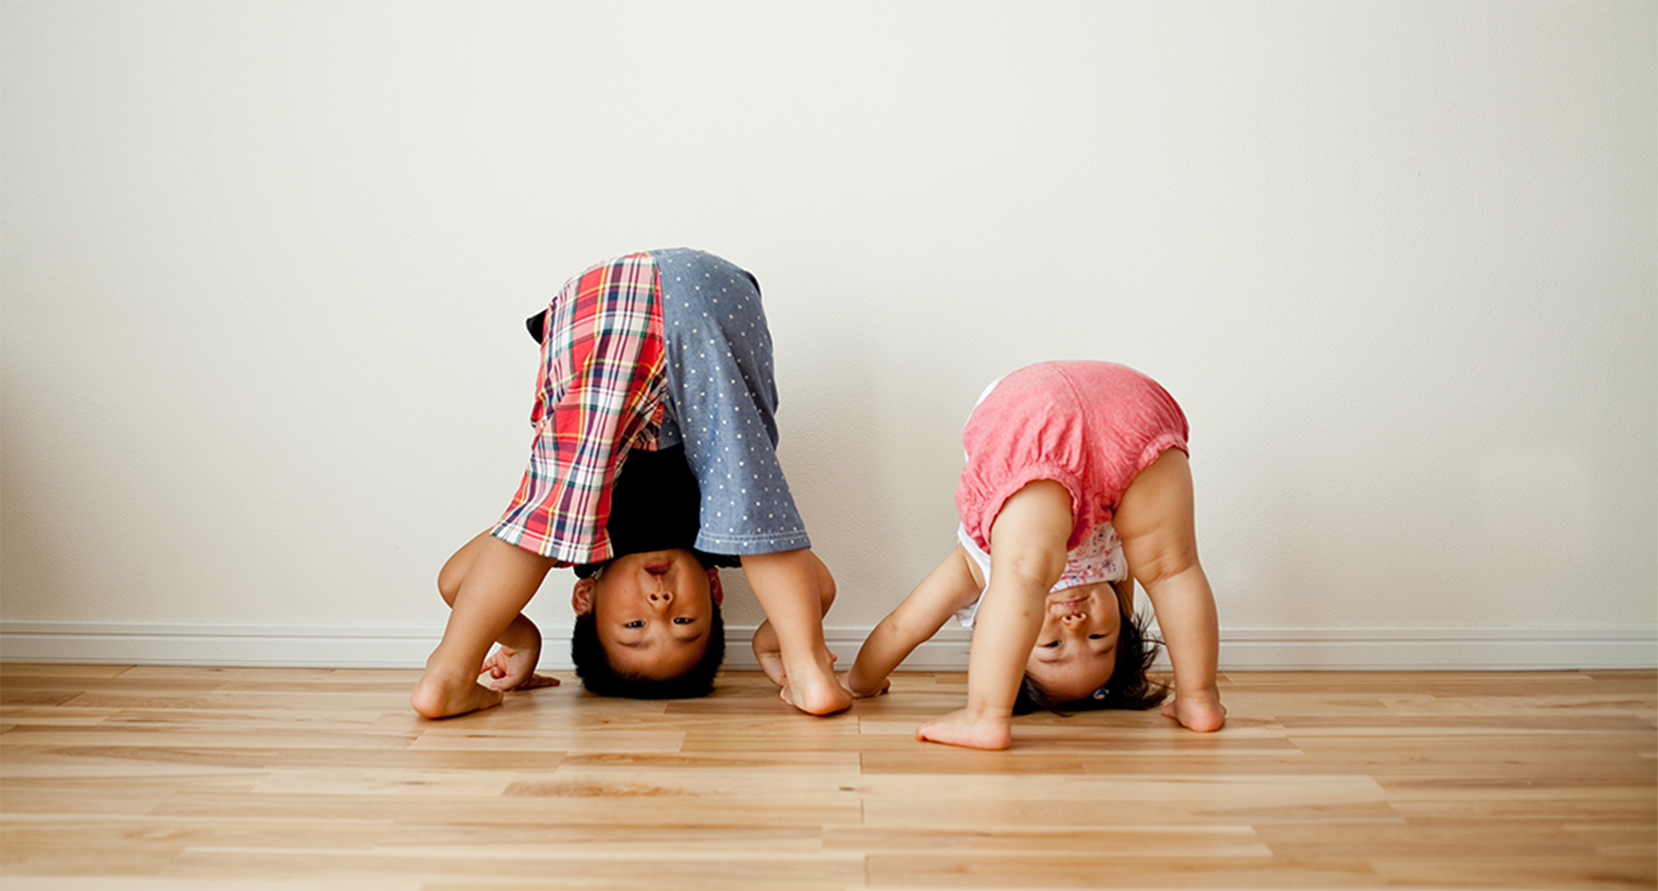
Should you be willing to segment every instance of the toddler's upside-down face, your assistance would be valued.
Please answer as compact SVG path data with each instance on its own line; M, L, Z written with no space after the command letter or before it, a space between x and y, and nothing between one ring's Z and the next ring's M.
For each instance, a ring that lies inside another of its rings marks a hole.
M1057 701L1085 700L1110 680L1115 667L1117 647L1123 620L1117 592L1108 581L1048 593L1045 603L1042 629L1026 665L1026 674Z

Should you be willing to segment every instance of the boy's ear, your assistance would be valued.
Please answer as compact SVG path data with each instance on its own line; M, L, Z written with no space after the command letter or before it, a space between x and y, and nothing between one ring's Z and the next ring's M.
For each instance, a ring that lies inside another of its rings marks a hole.
M572 593L572 607L574 612L579 615L585 615L591 612L593 607L593 597L596 586L594 579L590 578L582 578L577 580Z

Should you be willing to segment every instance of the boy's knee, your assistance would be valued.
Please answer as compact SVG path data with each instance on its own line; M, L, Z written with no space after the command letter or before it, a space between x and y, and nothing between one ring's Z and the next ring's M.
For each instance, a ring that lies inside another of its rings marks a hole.
M837 591L835 580L826 565L814 555L820 604L822 612L826 614L834 603Z
M437 580L437 585L440 595L447 604L453 606L464 576L464 573L447 564L440 571Z

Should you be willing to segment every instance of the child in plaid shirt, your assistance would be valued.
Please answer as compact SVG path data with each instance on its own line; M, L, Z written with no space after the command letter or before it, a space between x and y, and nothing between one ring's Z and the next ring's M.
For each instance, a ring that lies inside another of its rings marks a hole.
M717 577L698 555L722 555L738 560L768 619L755 634L754 650L785 701L810 714L830 714L850 706L850 694L836 681L822 631L822 615L833 599L833 578L815 555L778 463L771 345L755 277L731 263L700 251L677 249L634 254L594 266L569 281L531 330L543 341L531 461L517 494L499 524L458 551L440 574L440 590L452 607L450 622L410 700L425 717L443 717L498 705L504 690L552 683L533 674L540 652L540 632L520 613L551 567L576 566L588 569L572 597L579 624L593 626L604 676L670 683L705 661L717 623ZM694 543L621 554L610 536L612 495L631 452L681 448L700 499ZM488 687L475 681L479 673L491 675Z

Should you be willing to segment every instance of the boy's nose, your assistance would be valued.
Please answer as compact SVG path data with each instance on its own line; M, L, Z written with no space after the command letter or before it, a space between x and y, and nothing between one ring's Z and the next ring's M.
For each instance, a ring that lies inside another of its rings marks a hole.
M666 589L661 589L650 592L648 595L650 603L654 606L661 607L665 607L672 604L673 597L673 593Z

